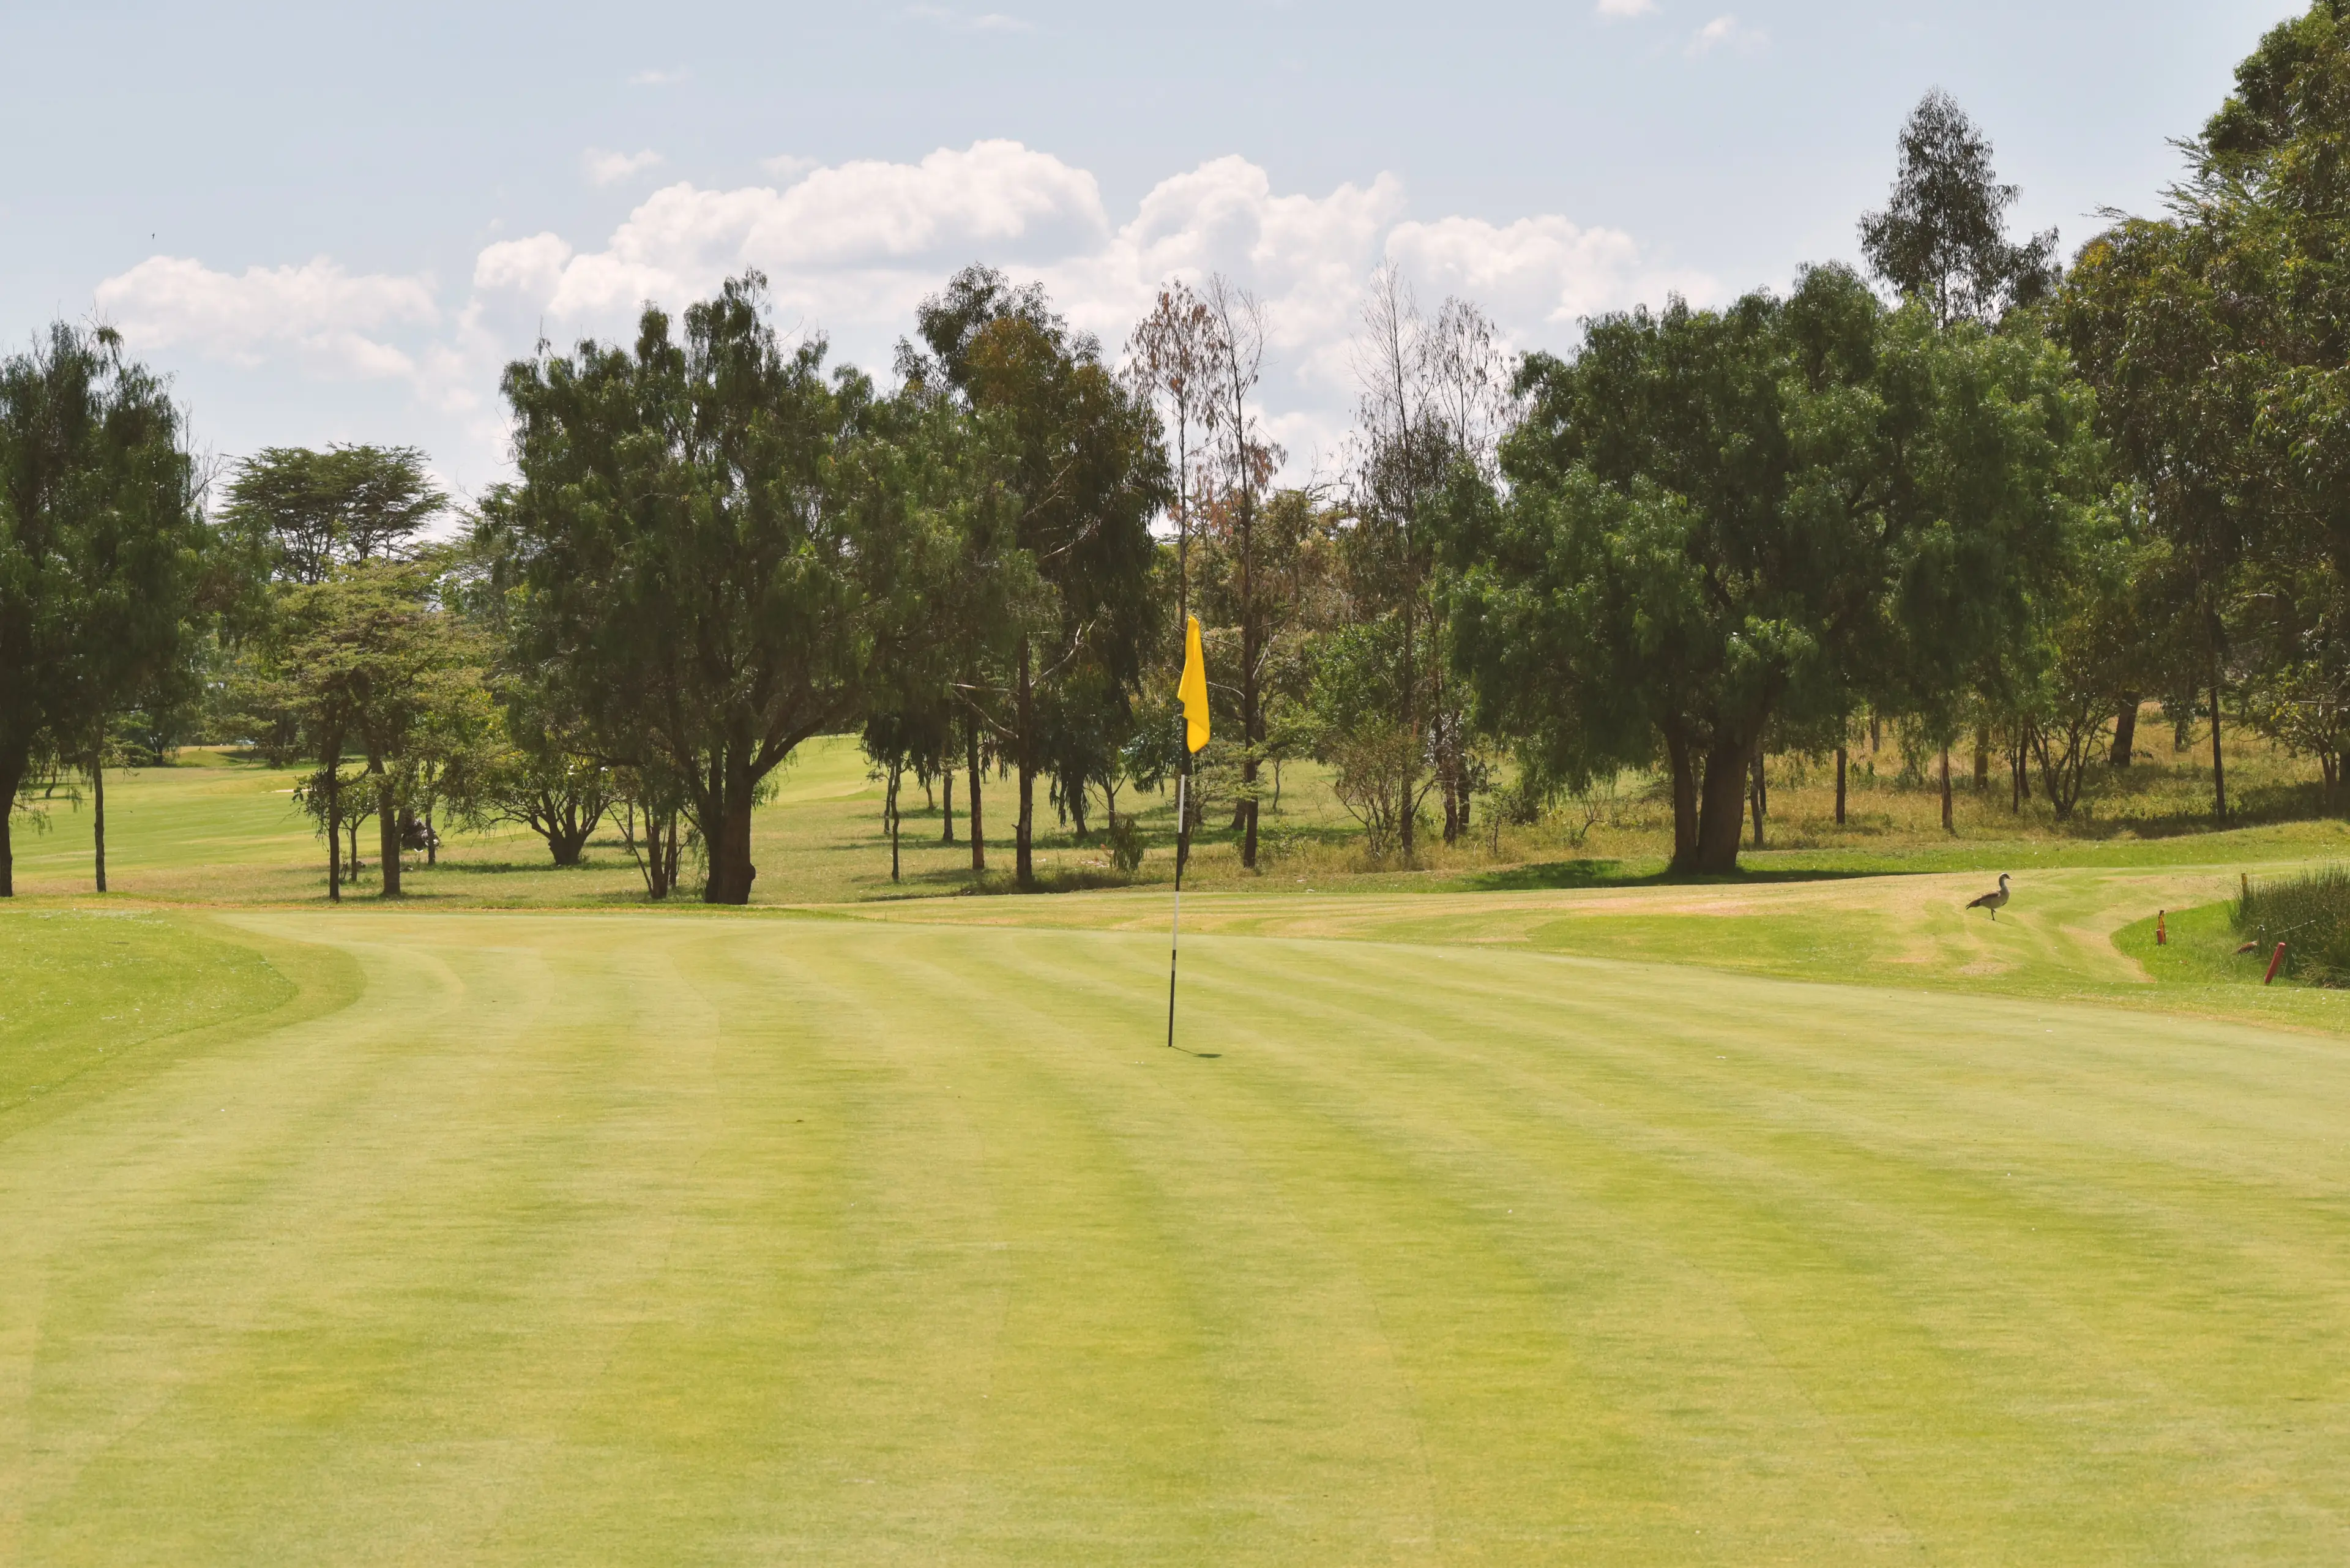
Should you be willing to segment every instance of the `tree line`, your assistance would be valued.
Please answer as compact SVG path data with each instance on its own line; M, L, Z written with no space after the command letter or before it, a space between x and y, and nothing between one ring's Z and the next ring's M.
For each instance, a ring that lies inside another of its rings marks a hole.
M2223 720L2317 759L2330 794L2350 753L2350 348L2345 274L2350 43L2336 0L2319 0L2247 58L2156 218L2118 215L2063 266L2054 233L2013 239L1987 139L1944 94L1929 93L1903 127L1891 198L1858 225L1867 274L1830 263L1713 309L1680 301L1592 318L1571 353L1516 355L1473 303L1422 310L1393 267L1374 275L1355 343L1357 418L1336 469L1295 483L1259 394L1274 336L1264 306L1227 277L1171 280L1116 352L1066 323L1042 289L974 265L923 303L884 383L773 328L755 272L676 316L648 306L632 342L545 346L504 372L515 476L455 509L407 448L271 449L210 474L192 456L185 417L111 332L63 326L0 367L0 790L19 821L36 791L85 784L95 793L102 888L104 764L199 731L297 764L339 898L371 820L381 891L399 891L402 850L432 857L444 829L525 824L567 865L608 823L658 899L696 877L710 902L752 897L754 809L794 750L813 735L857 732L882 780L895 877L904 789L925 790L978 876L1008 836L1014 881L1034 887L1044 810L1134 870L1144 843L1121 797L1195 768L1178 854L1194 831L1226 832L1252 867L1287 763L1317 761L1375 856L1399 857L1634 769L1652 772L1672 799L1676 870L1725 872L1765 816L1764 753L1835 755L1839 795L1856 729L1889 725L1939 772L1948 826L1953 749L2070 814L2094 766L2128 766L2142 704L2211 732L2215 817L2227 819ZM1218 740L1195 761L1176 742L1174 666L1188 614L1206 624Z

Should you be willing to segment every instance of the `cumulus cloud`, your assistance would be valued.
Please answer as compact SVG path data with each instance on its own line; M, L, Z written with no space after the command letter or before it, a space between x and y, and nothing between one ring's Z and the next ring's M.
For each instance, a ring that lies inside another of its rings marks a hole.
M760 161L760 167L775 177L788 182L819 166L820 160L794 154L778 154Z
M359 379L413 376L417 361L387 339L386 328L432 326L442 318L429 275L351 275L325 256L297 265L252 266L240 275L209 269L196 259L157 255L99 285L95 294L98 311L144 348L183 348L248 369L287 353L315 371Z
M689 79L690 72L684 67L649 68L631 74L627 79L630 86L660 87L679 85Z
M1721 48L1733 48L1742 52L1754 52L1768 43L1767 34L1759 29L1742 25L1734 15L1725 14L1708 21L1693 35L1686 50L1691 56L1706 54Z
M1605 19L1622 19L1653 14L1657 10L1656 0L1596 0L1596 14Z
M583 154L583 162L590 179L598 185L610 184L659 165L664 161L660 153L646 149L631 154L589 148Z
M780 300L827 319L902 311L951 264L983 253L1003 260L1040 262L1097 246L1109 228L1094 176L1014 141L990 140L963 150L940 149L915 164L858 161L815 170L785 188L756 186L715 191L682 182L653 192L629 215L600 249L567 255L539 303L556 317L590 323L648 299L674 299L705 294L721 277L754 265L769 274ZM522 275L502 258L494 286L518 286Z
M346 274L328 260L230 275L180 258L154 257L101 286L99 299L142 348L174 346L245 366L288 357L319 376L407 379L421 398L493 423L496 367L539 337L627 337L644 301L680 307L749 266L769 276L780 325L822 328L858 362L881 367L920 299L958 265L981 259L1044 284L1074 325L1097 334L1114 356L1165 278L1223 272L1265 303L1271 362L1265 398L1269 421L1301 472L1337 445L1354 400L1348 349L1373 269L1399 264L1430 307L1450 294L1478 301L1518 347L1568 345L1582 317L1678 292L1702 303L1718 293L1704 275L1665 268L1628 234L1542 213L1499 223L1464 215L1412 216L1402 182L1387 172L1317 192L1276 191L1265 169L1234 155L1160 180L1128 213L1110 214L1092 173L1012 140L984 140L909 162L771 161L778 182L720 189L679 181L647 195L599 242L546 232L490 244L477 252L467 293L444 310L429 277ZM474 467L494 468L500 456L475 454Z

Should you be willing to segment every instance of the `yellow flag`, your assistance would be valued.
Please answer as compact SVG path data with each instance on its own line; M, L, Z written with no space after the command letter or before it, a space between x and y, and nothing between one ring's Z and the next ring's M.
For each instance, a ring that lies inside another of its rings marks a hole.
M1187 618L1185 661L1177 696L1186 713L1188 751L1197 753L1210 740L1209 701L1200 625L1195 616Z

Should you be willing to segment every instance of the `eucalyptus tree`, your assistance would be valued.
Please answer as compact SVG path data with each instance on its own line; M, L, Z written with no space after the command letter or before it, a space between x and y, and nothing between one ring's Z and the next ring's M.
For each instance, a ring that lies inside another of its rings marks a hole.
M1873 270L1905 298L1918 299L1943 327L1960 319L1995 323L2011 306L2033 305L2052 292L2059 272L2054 261L2058 234L2052 228L2018 244L2008 239L2004 218L2020 195L2017 187L1996 181L1990 141L1949 95L1937 88L1925 94L1904 124L1899 140L1900 163L1887 207L1865 215L1859 224L1863 250Z
M548 354L508 367L503 387L513 410L518 484L508 518L520 588L514 609L522 649L534 662L564 669L598 752L611 761L674 776L708 854L707 902L742 904L752 896L752 809L766 779L805 739L853 724L869 676L919 631L905 519L884 496L862 491L844 456L856 446L874 400L869 383L850 370L826 380L821 338L785 348L765 318L765 279L751 271L684 312L681 339L668 313L648 306L632 348L583 340L570 356Z
M1256 867L1259 829L1258 780L1266 736L1264 705L1272 638L1274 575L1263 518L1267 494L1285 454L1265 433L1252 401L1262 376L1267 333L1263 308L1255 296L1217 273L1207 279L1205 299L1212 334L1211 424L1214 439L1207 488L1224 566L1224 584L1239 643L1237 667L1225 680L1236 687L1240 780L1235 803L1243 866Z
M1902 712L1952 711L1976 667L2030 624L2029 587L2053 568L2098 475L2087 399L2056 351L2028 332L1940 331L1918 305L1889 315L1849 270L1811 268L1786 299L1757 292L1718 312L1671 306L1596 319L1573 358L1535 356L1526 367L1529 416L1503 448L1504 494L1456 475L1445 538L1455 662L1475 689L1482 721L1513 738L1536 777L1569 784L1663 754L1674 799L1676 869L1713 873L1735 868L1748 772L1767 727L1828 724L1866 699Z
M1180 629L1190 613L1190 549L1193 527L1194 441L1204 444L1219 425L1230 333L1220 328L1216 310L1180 280L1170 280L1160 287L1153 308L1133 330L1127 347L1126 375L1159 409L1163 431L1171 442L1171 514L1176 535L1177 588L1174 624Z
M2085 246L2065 281L2056 312L2065 341L2099 393L2100 420L2168 551L2169 620L2154 641L2168 658L2159 691L2201 690L2210 716L2215 814L2227 816L2221 716L2232 671L2262 687L2274 671L2350 666L2350 627L2336 611L2350 576L2350 280L2340 263L2350 239L2350 26L2340 0L2319 0L2301 16L2276 26L2237 68L2233 90L2197 137L2182 144L2188 165L2161 217L2123 217Z
M1376 641L1395 648L1400 665L1393 681L1395 736L1373 745L1365 734L1352 747L1359 755L1390 755L1398 764L1396 845L1407 858L1414 852L1419 808L1430 789L1441 794L1448 843L1466 826L1468 725L1460 695L1450 686L1445 623L1433 599L1440 526L1448 493L1461 475L1488 485L1495 480L1497 443L1518 417L1515 363L1480 309L1448 298L1432 319L1422 314L1401 271L1390 265L1374 275L1353 349L1360 400L1347 498L1355 519L1346 541L1357 616L1391 618L1397 625ZM1366 723L1373 710L1350 705Z
M1035 286L1017 289L993 268L968 267L920 306L917 321L929 355L905 348L899 367L910 381L950 387L1003 456L1002 479L1015 505L1008 537L994 536L988 560L1008 594L1024 578L1047 594L1050 607L1006 610L1000 622L1011 628L1008 668L993 670L997 701L983 701L974 691L967 712L991 722L1019 781L1014 875L1022 887L1034 886L1035 781L1053 764L1046 733L1098 735L1107 749L1124 723L1075 724L1072 704L1091 703L1119 721L1128 716L1147 653L1165 628L1150 597L1155 548L1149 527L1171 491L1158 421L1144 395L1109 373L1092 337L1071 331ZM1085 773L1110 765L1107 750ZM969 678L974 687L991 676L975 670Z
M60 323L27 350L0 361L0 897L14 894L10 824L29 774L47 760L92 769L100 791L107 724L169 676L184 655L208 546L182 417L161 379L124 356L121 339L108 328L90 332ZM99 886L104 889L103 815L98 827Z

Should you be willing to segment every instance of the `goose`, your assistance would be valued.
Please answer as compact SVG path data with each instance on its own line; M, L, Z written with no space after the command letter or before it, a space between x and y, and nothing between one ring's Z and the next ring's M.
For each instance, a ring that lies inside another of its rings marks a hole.
M1996 921L1998 909L2010 901L2009 875L2003 873L1999 876L1999 886L1997 889L1976 898L1968 904L1967 909L1983 908L1989 910L1992 920Z

